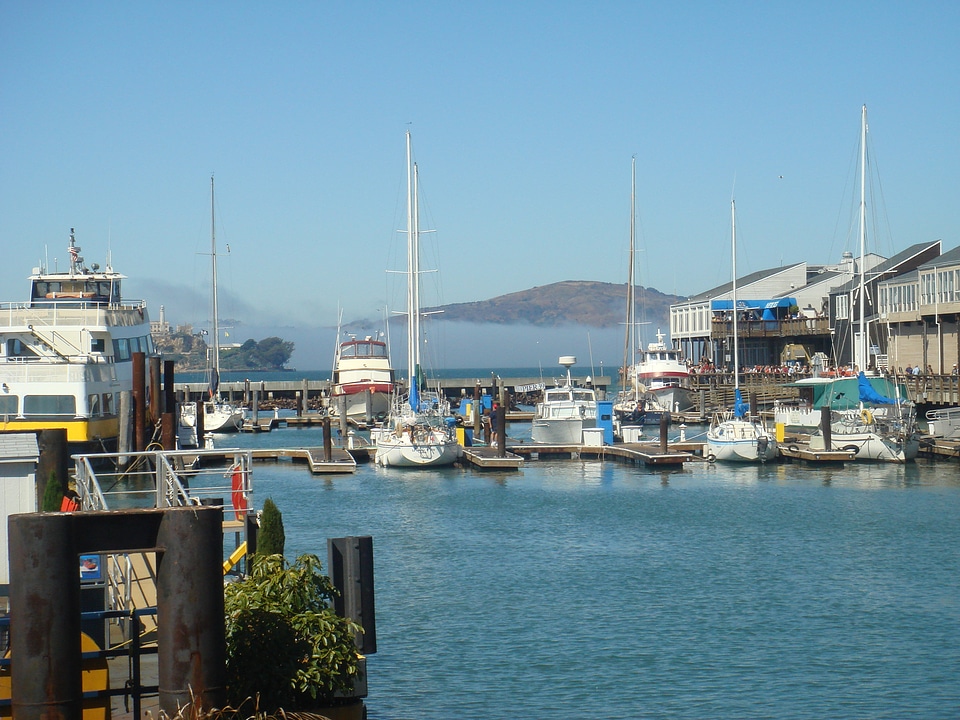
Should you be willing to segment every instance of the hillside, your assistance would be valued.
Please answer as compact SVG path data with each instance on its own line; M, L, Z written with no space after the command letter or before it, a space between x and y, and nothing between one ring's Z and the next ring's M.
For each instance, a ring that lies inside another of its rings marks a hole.
M442 311L441 315L436 316L438 320L501 324L525 324L544 327L571 325L606 328L624 324L626 314L626 285L588 281L563 281L496 297L488 300L453 304L428 309ZM637 322L647 322L665 328L669 326L669 306L686 298L664 294L654 289L637 287Z

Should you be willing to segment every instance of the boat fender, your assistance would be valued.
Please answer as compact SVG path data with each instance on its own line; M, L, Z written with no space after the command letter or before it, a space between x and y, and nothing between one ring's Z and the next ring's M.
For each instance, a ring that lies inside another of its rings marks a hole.
M794 444L792 444L788 446L788 450L791 452L798 452L799 450L799 446Z
M860 448L858 446L854 445L848 445L841 448L844 451L848 452L852 452L856 455L858 453Z
M873 416L870 410L866 408L862 410L860 414L862 422L866 425L873 424Z
M709 463L713 463L716 461L716 457L713 453L709 453L706 458Z
M232 473L231 483L232 487L232 503L235 513L236 520L242 520L247 509L247 500L243 491L243 473L239 464L235 464L231 469Z

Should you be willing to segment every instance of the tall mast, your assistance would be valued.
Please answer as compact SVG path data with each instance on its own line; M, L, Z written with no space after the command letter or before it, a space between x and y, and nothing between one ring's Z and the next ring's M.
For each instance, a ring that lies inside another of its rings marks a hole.
M630 233L628 281L627 288L627 298L626 327L623 364L624 372L623 380L626 385L628 378L627 372L631 373L629 379L634 388L635 396L637 392L635 372L636 350L635 327L635 213L636 195L635 186L636 182L635 171L635 155L631 163L632 174L631 197Z
M736 251L735 201L731 199L731 226L732 248L732 294L733 316L733 338L734 378L735 390L739 388L738 333L737 282Z
M212 302L213 366L213 392L218 398L219 394L219 376L220 372L219 349L218 293L217 288L217 261L215 231L214 186L214 178L211 174L211 247L212 269Z
M865 283L866 214L865 191L866 167L866 150L867 112L866 105L862 105L861 140L860 215L859 221L860 249L859 282L859 337L856 347L854 361L859 370L865 370L867 357L866 348L867 340L865 322L865 306L866 302Z
M408 385L408 392L412 391L414 385L415 365L415 326L414 271L414 236L415 232L413 216L414 210L413 169L411 143L411 137L409 129L406 134L407 178L407 317L407 329L408 345L407 349Z

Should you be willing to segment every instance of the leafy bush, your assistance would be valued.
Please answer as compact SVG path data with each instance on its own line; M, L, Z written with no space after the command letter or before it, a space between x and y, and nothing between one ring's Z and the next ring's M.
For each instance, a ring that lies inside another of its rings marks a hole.
M226 586L225 598L227 654L227 694L230 705L239 706L248 698L259 697L259 706L262 711L310 709L320 704L331 704L337 692L350 693L360 670L354 634L361 630L356 624L338 616L330 605L337 591L322 571L319 559L314 555L302 555L289 567L282 555L259 555L255 557L249 577Z

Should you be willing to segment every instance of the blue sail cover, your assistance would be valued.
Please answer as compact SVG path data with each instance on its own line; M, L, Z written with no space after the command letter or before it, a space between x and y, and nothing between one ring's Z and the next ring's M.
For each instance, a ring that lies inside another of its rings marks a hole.
M744 402L741 391L738 387L735 392L734 416L737 418L741 418L745 416L749 410L749 403Z
M895 404L896 400L885 397L879 394L866 378L864 372L861 371L858 376L859 397L861 402L867 402L875 404Z
M419 403L419 392L418 383L415 379L410 389L409 396L409 403L411 408L416 412L420 412Z

